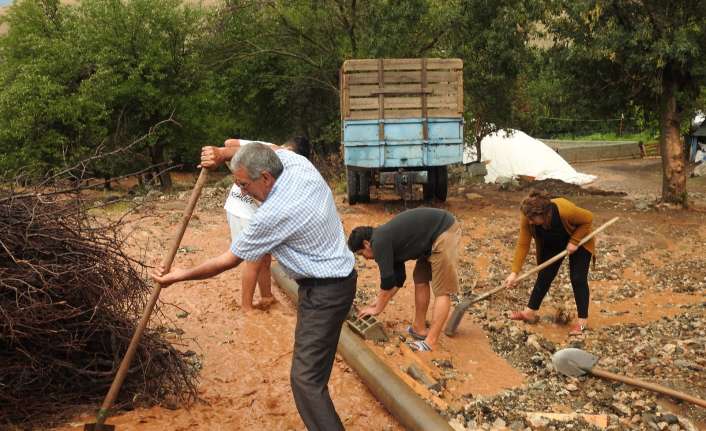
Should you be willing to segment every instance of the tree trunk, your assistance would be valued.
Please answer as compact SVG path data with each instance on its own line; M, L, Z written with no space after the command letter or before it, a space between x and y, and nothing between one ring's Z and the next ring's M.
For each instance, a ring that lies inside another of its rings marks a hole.
M676 98L677 84L671 68L667 66L664 71L662 79L662 91L660 107L660 143L663 173L662 201L687 206L686 177L685 155L680 136L680 115L677 109L677 102Z
M477 153L476 156L476 160L477 162L481 162L481 142L484 136L481 132L480 122L476 119L475 123L474 138L475 140L474 144L476 148Z
M164 145L159 142L152 146L150 150L152 162L153 164L158 166L154 171L155 176L159 178L160 185L160 189L163 191L171 190L172 186L172 182L171 177L169 171L163 171L165 158L164 157Z

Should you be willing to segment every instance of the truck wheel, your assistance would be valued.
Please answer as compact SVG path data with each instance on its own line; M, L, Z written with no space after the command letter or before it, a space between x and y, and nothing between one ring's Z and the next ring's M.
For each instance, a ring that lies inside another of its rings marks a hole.
M435 193L436 183L436 167L432 167L427 170L427 183L423 184L423 196L424 200L429 201L433 199Z
M448 187L448 173L447 166L440 166L435 168L436 172L435 185L434 193L437 199L442 202L446 201L447 197Z
M348 201L349 205L355 205L358 200L358 189L359 185L358 180L358 173L352 169L346 168L347 180L347 193Z
M366 171L359 171L358 174L358 191L357 201L361 203L366 203L370 202L370 172Z

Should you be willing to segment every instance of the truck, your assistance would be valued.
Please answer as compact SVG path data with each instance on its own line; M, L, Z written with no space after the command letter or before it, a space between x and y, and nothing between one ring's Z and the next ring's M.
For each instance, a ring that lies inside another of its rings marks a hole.
M342 145L346 172L347 198L350 205L370 201L370 187L392 186L404 201L414 198L415 185L422 184L423 199L446 201L448 186L448 166L463 161L463 63L461 59L418 58L414 59L354 59L345 61L340 70L340 104L342 127Z

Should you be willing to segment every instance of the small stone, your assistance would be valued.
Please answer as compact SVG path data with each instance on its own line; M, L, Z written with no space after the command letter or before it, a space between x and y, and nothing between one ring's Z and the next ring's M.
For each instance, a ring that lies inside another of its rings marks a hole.
M455 431L464 431L467 429L466 428L458 419L454 418L449 421L449 426Z
M657 424L660 430L664 430L667 429L668 425L666 422L658 422L658 424Z
M641 211L645 211L649 209L649 201L647 200L642 199L637 201L636 201L634 205L636 210Z
M556 351L556 347L554 343L548 340L544 339L540 339L539 342L542 348L543 348L551 353L553 353Z
M622 403L616 402L612 404L612 407L618 412L624 415L625 416L632 416L632 412L630 408L626 405Z
M547 385L541 381L537 380L539 381L534 382L529 385L530 388L533 389L540 391L544 391L546 389Z
M676 345L672 344L665 344L662 349L666 354L671 355L675 352L676 348Z
M394 346L388 345L384 347L384 353L388 356L392 356L395 352Z
M495 332L499 332L506 326L505 322L497 321L492 322L488 323L488 329Z
M509 428L510 428L511 431L520 431L524 430L525 427L524 422L520 421L515 421L511 423Z
M176 315L177 318L184 318L188 317L189 313L185 311L182 310L182 311L177 312Z
M534 415L529 417L529 419L530 423L533 428L542 428L546 427L549 423L549 419L536 415Z
M527 337L526 344L529 347L533 348L534 350L541 351L542 349L535 334L532 334Z
M506 427L506 422L501 418L497 418L493 423L492 425L493 429L501 429Z
M678 424L671 424L673 425L669 425L668 430L671 431L680 431L681 428L680 427Z
M641 416L644 423L648 424L651 422L656 424L657 419L655 415L653 414L647 413L643 413Z
M467 200L469 200L482 199L482 195L475 193L466 193L465 196Z
M679 423L681 427L688 431L697 431L697 429L693 424L692 422L685 418L681 417L679 417Z
M565 387L567 391L573 392L578 390L578 388L575 384L571 383L570 383L565 386Z
M676 415L670 414L665 414L662 416L662 420L666 422L670 425L679 423L678 422L678 418Z
M530 359L534 364L539 365L544 363L544 358L539 354L534 354Z

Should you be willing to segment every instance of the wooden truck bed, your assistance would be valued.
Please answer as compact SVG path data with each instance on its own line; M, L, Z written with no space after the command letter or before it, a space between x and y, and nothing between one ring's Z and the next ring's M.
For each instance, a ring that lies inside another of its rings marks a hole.
M463 116L463 62L459 59L446 59L428 58L426 59L370 59L348 60L342 64L340 80L341 93L340 95L342 120L400 119L415 118L457 118Z

